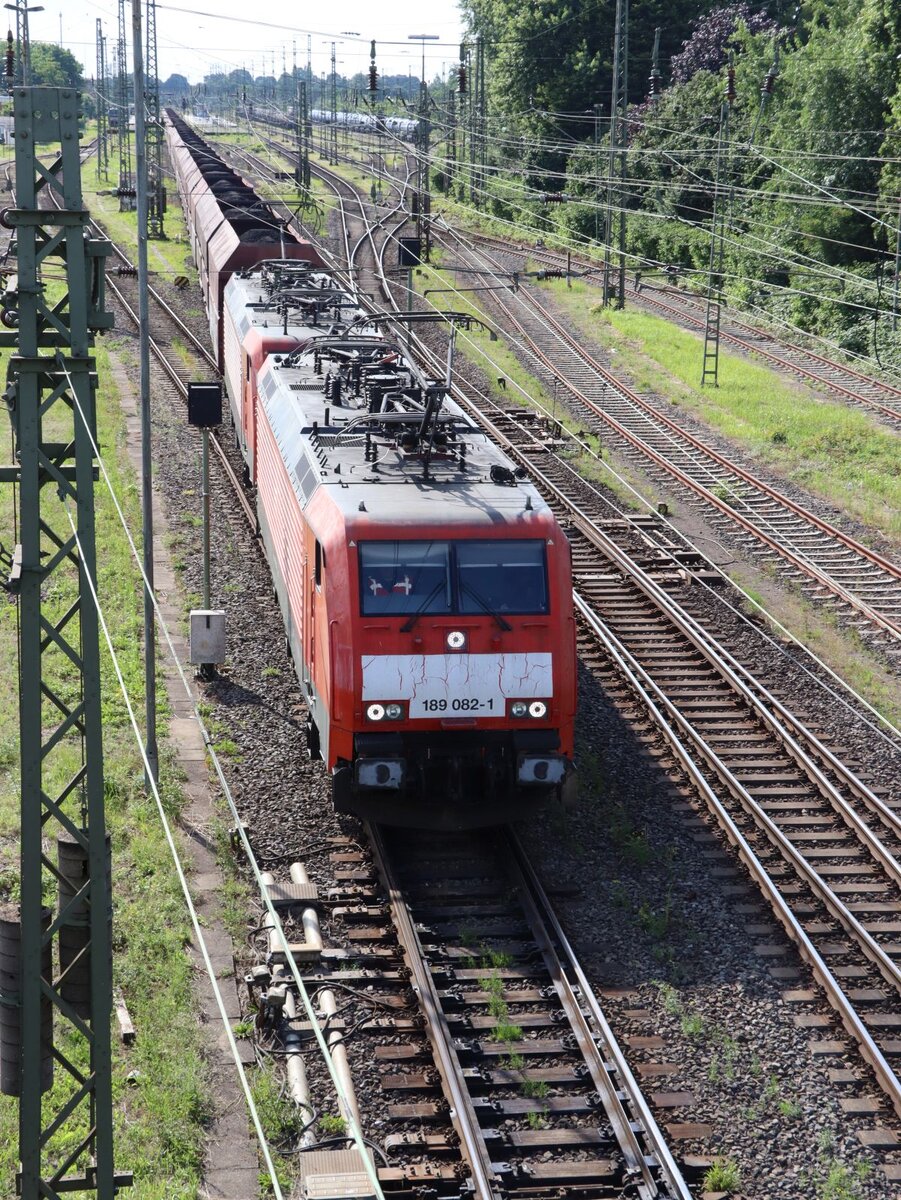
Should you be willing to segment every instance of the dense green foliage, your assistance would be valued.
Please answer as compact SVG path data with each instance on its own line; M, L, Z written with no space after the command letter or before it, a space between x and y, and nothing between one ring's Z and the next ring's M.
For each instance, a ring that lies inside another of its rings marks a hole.
M629 35L629 147L625 185L613 201L627 210L627 246L635 268L644 260L678 266L700 286L706 278L717 165L725 222L725 291L747 304L837 341L851 350L893 361L901 358L891 326L901 173L899 153L901 0L803 0L795 10L702 0L632 0ZM603 237L607 192L611 65L615 0L582 6L568 0L522 5L516 0L463 0L473 34L483 37L488 61L488 180L482 201L493 215L590 242ZM664 87L656 105L647 99L653 30L662 24L660 64ZM717 155L729 58L734 64L736 88L723 155ZM778 69L772 99L762 105L761 85L772 67ZM552 206L539 199L543 192L565 193L568 202Z
M69 87L82 88L84 83L81 65L71 52L53 43L33 41L30 47L30 59L31 81L36 86Z

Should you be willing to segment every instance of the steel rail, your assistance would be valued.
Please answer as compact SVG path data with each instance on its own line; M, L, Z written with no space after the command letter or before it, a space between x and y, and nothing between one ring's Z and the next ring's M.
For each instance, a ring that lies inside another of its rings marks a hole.
M154 288L148 287L149 295L190 342L192 349L201 356L206 366L219 377L218 367L214 358L203 344ZM217 435L211 431L211 443L227 476L237 491L239 502L252 528L256 529L256 515L243 490ZM187 387L163 349L148 331L149 346L151 351L179 392L183 400L187 401ZM137 329L141 327L140 319L130 302L108 275L105 282ZM94 218L90 218L89 223L99 235L109 241L115 253L130 269L133 265L123 250L109 238L106 232ZM59 207L57 197L51 193L54 204Z
M494 1171L478 1118L467 1090L461 1080L451 1034L417 930L402 896L402 889L394 877L379 827L366 823L366 828L371 848L387 894L403 955L411 972L411 988L417 996L425 1014L425 1032L432 1047L436 1063L450 1101L450 1118L459 1137L473 1175L472 1182L475 1196L482 1200L501 1200L502 1192L501 1183Z
M901 1117L901 1083L835 977L748 842L716 794L673 726L678 726L769 838L793 861L800 856L753 799L629 651L610 631L580 596L575 594L576 607L643 704L728 838L768 899L777 917L820 983L846 1029L856 1042L862 1055L872 1068L896 1112ZM835 898L836 914L847 908ZM824 894L830 890L822 885ZM855 919L848 913L849 922Z
M901 567L828 523L776 490L701 441L698 437L684 430L673 420L657 410L588 353L580 344L534 296L528 298L537 310L537 314L610 386L654 419L662 422L674 433L686 439L694 448L711 457L718 463L819 529L901 581ZM547 363L546 357L538 350L537 355ZM720 507L728 511L730 507L721 502ZM531 341L528 334L524 334Z
M892 986L901 992L901 971L766 813L682 715L635 659L636 665L663 704L703 748L704 755L758 826L789 861L835 918L855 940L862 951ZM735 845L746 849L748 857L741 856L775 907L781 922L815 971L842 1022L860 1048L863 1057L869 1062L897 1112L901 1117L901 1084L841 987L731 819L710 789L714 813ZM528 468L539 485L546 486L566 503L570 511L591 528L593 537L609 544L630 575L642 574L589 519L581 516L576 506L537 469L535 463L501 435L508 451ZM574 594L575 606L593 618L591 624L596 633L604 627L603 645L609 649L613 635L601 624L578 594ZM693 762L689 773L696 783L705 782ZM825 754L830 753L807 731L803 731ZM817 765L808 759L808 766L818 775ZM776 733L784 741L787 736L785 729ZM709 637L697 626L702 635L702 645Z
M873 408L894 422L901 421L901 409L882 404L833 380L827 379L803 367L723 329L720 336L748 353L757 355L816 384L832 390L866 407ZM752 326L730 316L732 327L744 330L755 337L769 337L788 351L804 355L828 369L842 373L869 386L901 398L901 388L866 375L855 369L795 343L779 341L770 331ZM654 306L687 321L701 330L704 326L704 320L659 298L662 293L678 297L685 303L696 307L697 299L675 289L650 285L639 289L627 287L627 294L640 305ZM469 232L471 240L485 243L503 252L535 258L554 266L564 268L567 260L561 253L537 247L520 248L490 235ZM589 260L571 257L570 264L598 273L601 268ZM589 279L589 284L598 285L596 280Z
M589 397L573 382L564 377L548 355L536 344L518 317L505 307L506 314L528 344L529 351L587 408L643 454L774 552L788 561L800 572L841 600L893 640L901 640L901 625L873 608L827 574L818 566L788 548L665 457ZM901 568L829 524L704 444L650 405L593 359L539 303L530 297L542 316L567 343L607 384L649 416L689 442L694 449L714 459L718 464L816 528L894 578L901 581Z
M210 440L222 467L233 486L244 514L252 529L256 532L257 524L256 514L231 464L218 436L211 429ZM183 401L187 402L188 390L186 385L160 345L149 335L149 343L151 351L177 389ZM137 314L127 299L109 279L108 285L128 316L138 329L140 322Z
M547 937L540 948L545 956L551 955L555 988L569 1016L586 1057L588 1043L592 1045L595 1055L599 1052L604 1075L608 1078L612 1070L618 1077L673 1196L681 1200L691 1200L691 1194L621 1049L544 889L515 831L510 827L505 830L511 861L519 878L520 891L534 926L548 930L560 949L553 950ZM626 1122L634 1152L641 1154L640 1145L619 1098L615 1097L619 1113L617 1123ZM648 1163L640 1163L638 1173L649 1180ZM591 1030L588 1016L598 1029L599 1037ZM605 1100L609 1118L613 1118Z
M678 756L773 906L779 920L810 965L845 1026L876 1073L882 1087L901 1116L901 1084L835 978L746 841L694 762L680 752ZM774 735L802 761L809 777L828 794L833 793L846 810L839 813L898 882L898 863L855 813L849 816L848 806L824 777L814 761L801 750L792 734L808 739L817 754L826 760L895 832L900 824L894 814L808 731L772 697L726 651L718 662L704 635L699 649L730 681L730 685L748 701ZM645 685L693 740L705 761L718 775L771 842L775 844L889 982L901 991L901 971L740 783L638 663L633 658L634 668ZM575 602L596 633L603 630L602 642L620 664L632 656L600 623L578 595ZM752 688L762 689L785 725L770 714ZM586 980L583 989L602 1023L604 1019ZM437 357L416 338L418 346L437 367ZM668 741L681 751L681 742L671 729ZM538 476L534 462L524 455L517 455ZM580 520L588 523L596 537L600 533L591 521L580 514ZM383 264L386 242L378 252L378 261ZM382 288L390 298L390 291L383 273ZM650 705L657 719L661 715L655 704ZM695 622L685 614L690 628ZM652 1118L647 1128L656 1128Z
M690 1200L691 1194L672 1157L661 1132L624 1057L583 972L520 848L511 858L520 876L520 893L530 918L542 956L567 1015L626 1162L639 1196L650 1199L661 1194L621 1098L611 1086L610 1073L606 1063L612 1061L672 1195L679 1200ZM451 1052L442 1043L451 1037L438 1001L431 973L421 963L421 945L405 906L395 907L396 886L389 880L383 846L380 841L375 853L392 900L392 909L403 943L418 946L420 953L407 959L417 978L416 989L427 1012L429 1041L439 1052L438 1066L452 1100L451 1117L472 1162L474 1155L480 1164L488 1164L485 1174L491 1173L491 1162L479 1131L479 1121L464 1091L462 1098ZM567 957L599 1031L604 1055L599 1055L598 1046L557 953L543 929L550 923ZM368 236L382 272L382 288L387 298L396 306L383 270L384 255L390 235L376 248L373 226L368 222L361 202L361 214L368 227ZM463 1126L471 1119L477 1144L473 1147ZM436 1019L442 1039L432 1038L431 1020ZM550 918L542 919L541 908ZM456 1119L465 1112L466 1121Z
M721 338L748 353L758 356L784 371L788 371L814 384L831 390L859 404L877 412L895 425L901 422L901 409L883 404L821 375L721 327ZM834 362L810 350L791 343L784 343L785 351L802 354L819 363L825 368L841 372L871 386L901 396L901 390L889 384L873 380L850 368ZM703 319L661 298L661 289L654 288L634 294L638 303L657 308L700 329L704 327ZM773 337L769 333L733 320L733 327L746 330L757 337ZM694 300L686 297L686 303L694 304Z

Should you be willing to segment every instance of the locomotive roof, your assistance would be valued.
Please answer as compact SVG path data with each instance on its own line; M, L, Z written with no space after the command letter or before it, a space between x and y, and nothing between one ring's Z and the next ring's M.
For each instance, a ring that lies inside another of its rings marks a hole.
M305 506L320 487L326 487L348 524L379 522L389 525L438 524L443 526L478 525L533 526L548 519L550 511L532 484L515 479L511 462L450 398L443 397L435 426L439 442L446 440L451 453L432 453L426 462L420 448L405 449L395 434L418 426L429 391L406 418L403 412L370 413L367 405L351 397L341 404L324 397L324 374L316 373L314 355L318 341L288 356L274 355L265 361L257 377L260 398L301 506ZM395 357L397 348L385 338L385 357ZM461 465L459 448L465 446ZM367 429L371 436L367 454Z
M251 328L266 329L300 340L324 334L336 327L342 328L352 320L363 315L362 311L345 291L336 287L333 277L325 271L301 259L271 260L233 274L225 287L225 302L232 313L239 336L242 341Z

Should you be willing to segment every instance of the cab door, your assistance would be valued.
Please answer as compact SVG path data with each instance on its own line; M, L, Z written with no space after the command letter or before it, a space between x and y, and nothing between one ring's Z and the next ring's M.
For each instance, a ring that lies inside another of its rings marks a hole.
M251 482L255 482L255 462L256 456L255 433L256 422L255 417L255 382L252 376L252 363L249 355L242 350L242 378L243 382L242 423L242 438Z

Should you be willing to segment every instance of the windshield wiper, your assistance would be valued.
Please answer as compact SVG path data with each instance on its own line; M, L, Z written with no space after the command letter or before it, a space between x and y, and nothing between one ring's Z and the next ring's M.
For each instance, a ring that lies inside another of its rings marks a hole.
M512 627L506 619L491 608L487 601L469 584L461 581L461 591L468 593L480 606L486 614L490 615L498 625L501 630L510 631Z
M412 630L420 617L425 611L435 597L439 592L444 584L444 580L439 580L430 592L415 611L407 619L401 627L401 632L407 632Z

